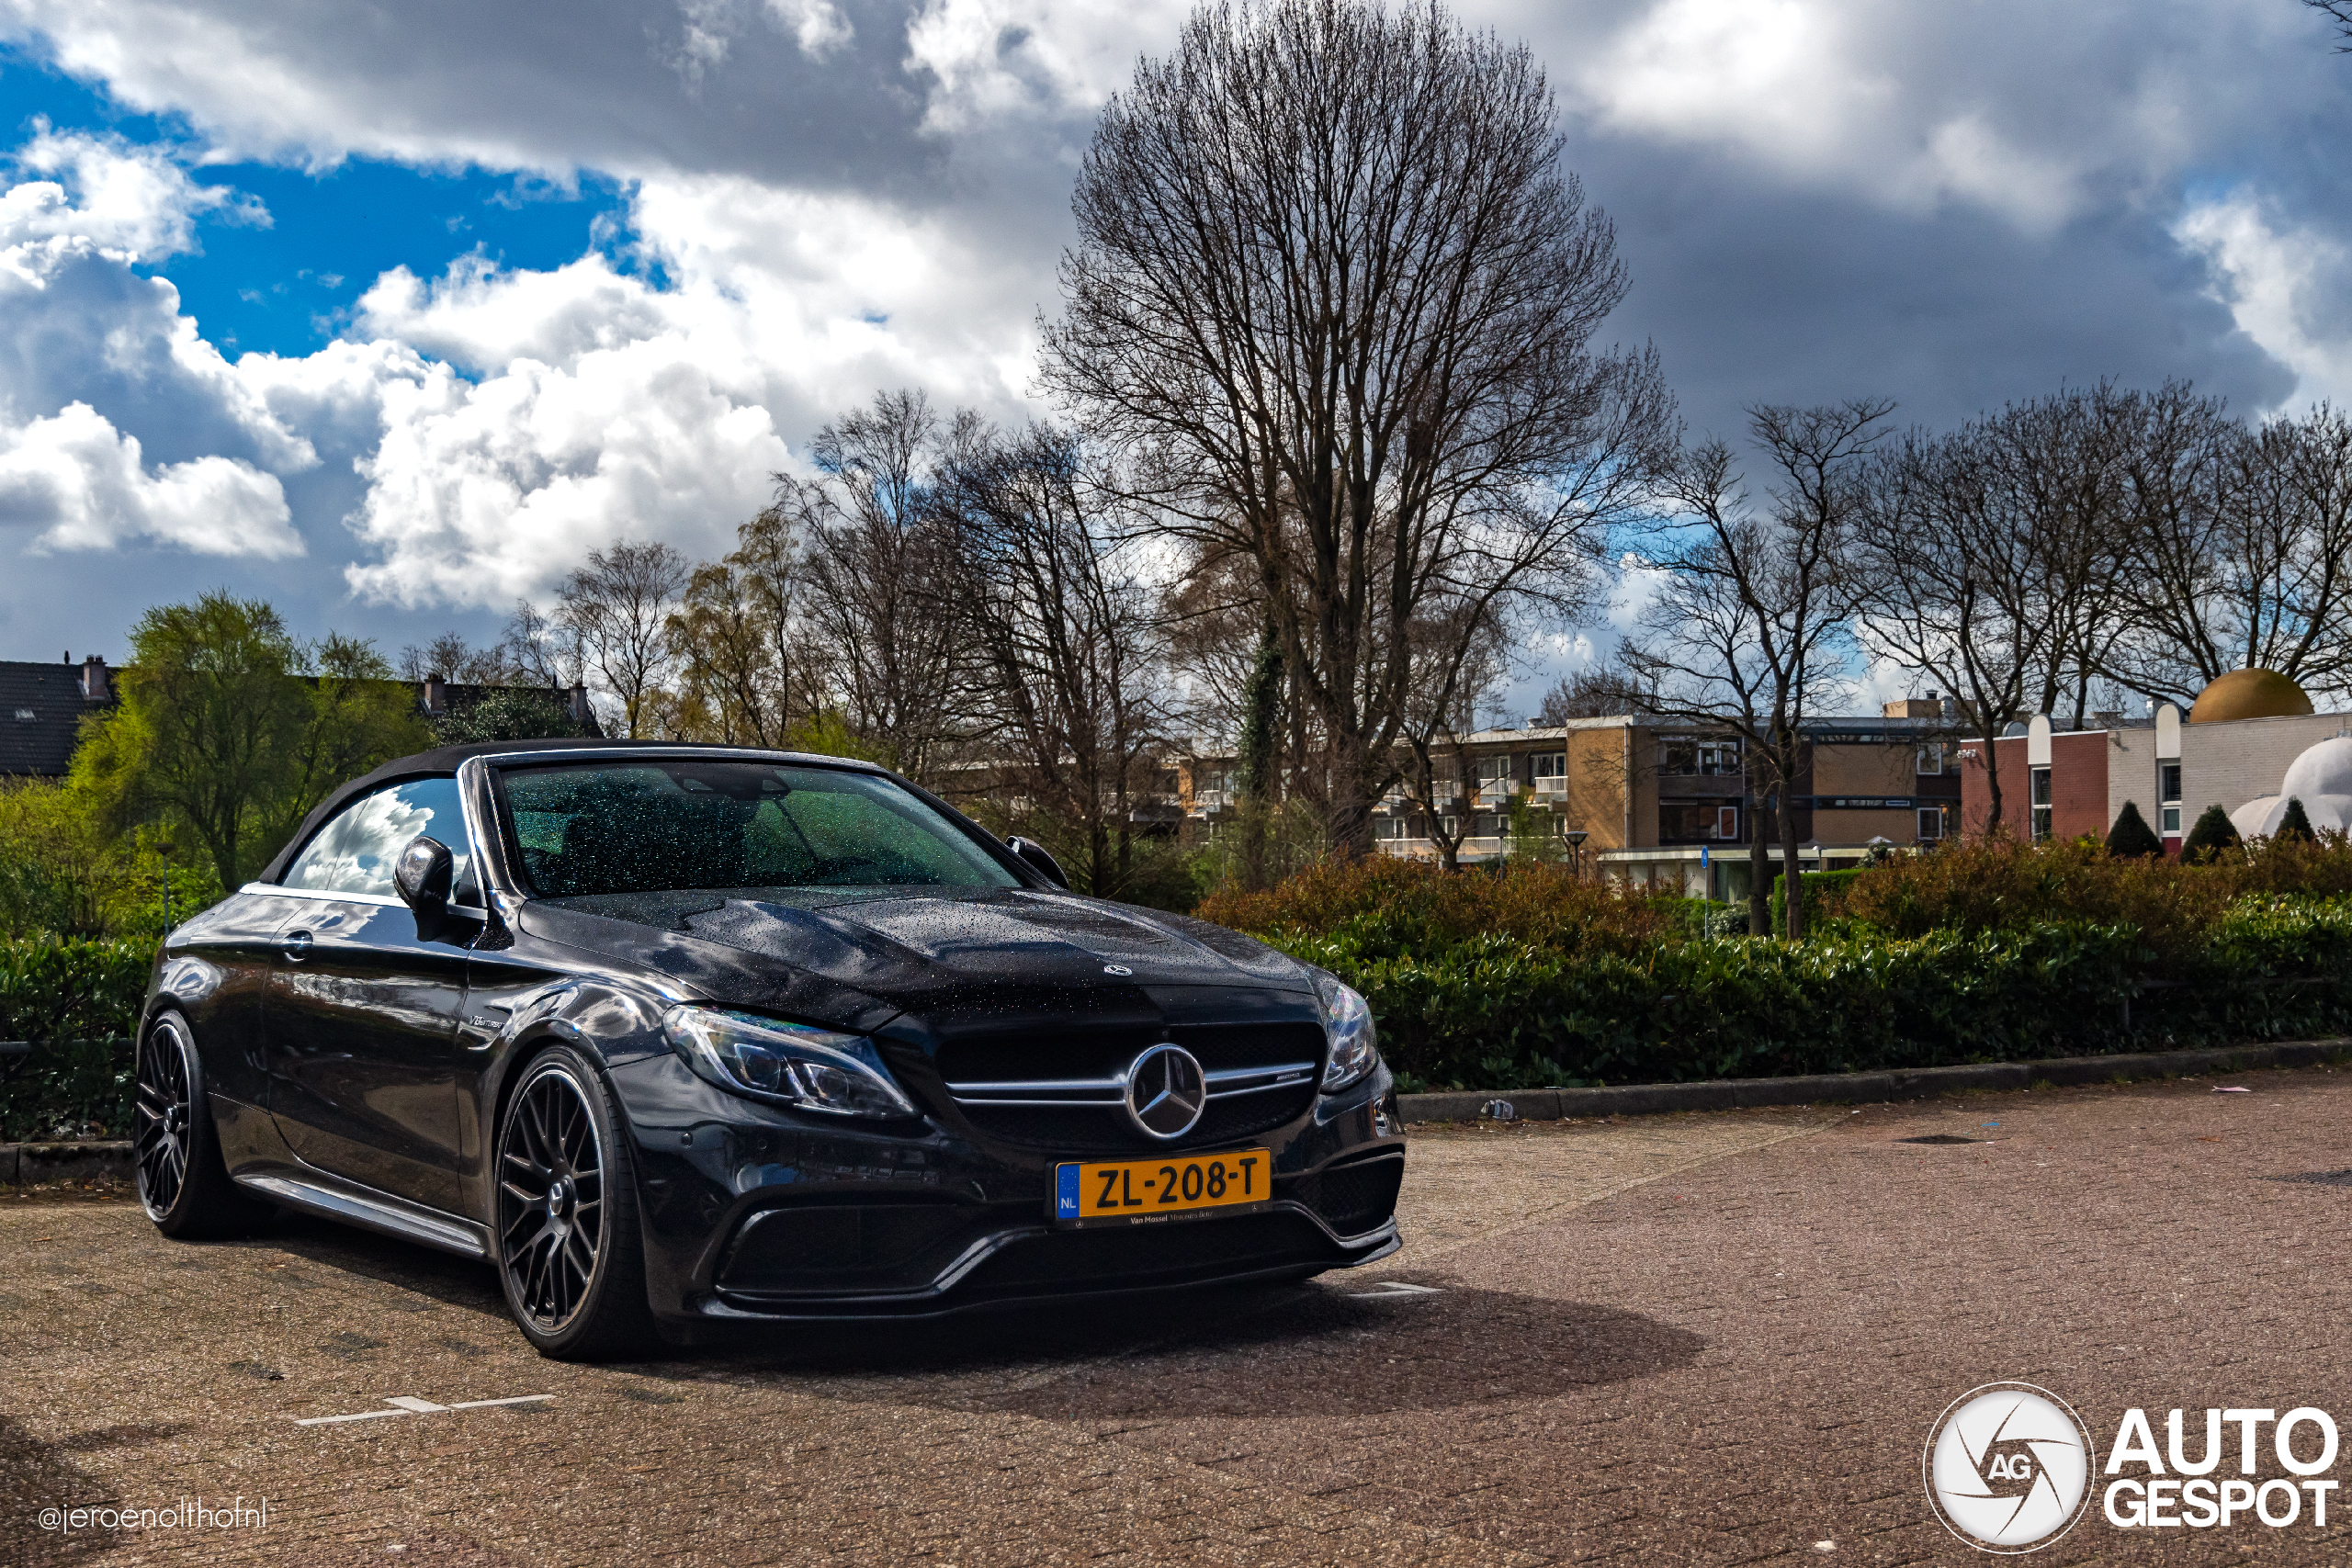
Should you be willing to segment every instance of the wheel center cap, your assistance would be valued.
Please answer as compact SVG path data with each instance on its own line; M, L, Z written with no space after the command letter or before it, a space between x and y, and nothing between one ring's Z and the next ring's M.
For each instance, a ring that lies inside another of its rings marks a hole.
M568 1178L558 1176L551 1184L546 1199L546 1208L551 1218L562 1219L571 1208L573 1194L571 1185Z

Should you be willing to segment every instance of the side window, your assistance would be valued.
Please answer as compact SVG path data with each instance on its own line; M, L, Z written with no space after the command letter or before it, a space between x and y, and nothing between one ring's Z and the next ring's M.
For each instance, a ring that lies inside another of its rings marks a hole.
M398 854L416 836L428 834L449 847L455 862L453 902L472 907L481 902L456 782L452 777L414 780L381 790L351 804L324 825L298 855L282 881L285 887L335 893L397 897L392 874Z

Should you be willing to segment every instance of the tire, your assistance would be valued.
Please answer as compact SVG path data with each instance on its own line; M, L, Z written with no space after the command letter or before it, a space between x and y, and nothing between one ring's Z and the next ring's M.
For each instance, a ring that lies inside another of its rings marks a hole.
M162 1012L141 1037L134 1075L134 1184L142 1207L162 1234L179 1240L243 1235L270 1221L275 1206L248 1195L231 1179L225 1168L209 1104L202 1062L187 1022L176 1012Z
M526 1065L502 1116L495 1155L497 1264L508 1307L523 1335L543 1355L556 1359L590 1360L643 1354L657 1337L647 1297L634 1165L616 1106L600 1073L580 1052L559 1044Z

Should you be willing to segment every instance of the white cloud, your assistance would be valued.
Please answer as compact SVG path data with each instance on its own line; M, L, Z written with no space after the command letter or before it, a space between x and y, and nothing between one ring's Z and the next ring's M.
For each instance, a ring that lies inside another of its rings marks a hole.
M345 570L355 592L404 604L499 605L542 589L594 547L619 536L666 538L705 551L767 501L769 472L785 465L786 451L764 409L737 402L713 382L675 338L583 355L570 370L525 360L475 387L442 367L421 381L387 389L385 434L377 451L359 465L370 486L354 529L382 558Z
M60 550L108 549L132 538L146 538L206 555L280 558L303 554L278 478L241 462L211 455L151 470L142 466L141 442L117 429L85 403L74 402L54 416L0 430L0 523L40 527L39 546Z
M2029 0L1991 0L1963 7L1865 0L1672 0L1529 13L1523 6L1471 0L1472 14L1509 37L1528 33L1571 111L1611 131L1655 142L1719 149L1788 184L1856 195L1888 209L1922 214L1956 202L1995 214L2023 231L2043 234L2099 204L2139 199L2154 190L2201 147L2275 117L2281 82L2247 70L2210 70L2216 39L2309 53L2295 84L2324 91L2317 51L2291 36L2301 17L2261 0L2088 0L2061 7Z
M764 0L771 17L793 38L803 54L820 61L852 42L855 30L839 8L829 0Z
M1128 83L1138 53L1167 54L1191 6L1183 0L1148 0L1143 4L1111 6L1069 4L1063 0L927 0L908 26L908 66L936 78L923 124L933 132L968 131L989 120L1014 117L1090 115L1109 95Z
M2193 205L2177 221L2173 231L2180 243L2205 259L2213 277L2212 296L2228 306L2239 328L2265 351L2292 370L2298 378L2294 400L2306 402L2328 398L2340 405L2352 404L2352 317L2345 304L2352 293L2352 257L2342 242L2313 228L2283 220L2249 192L2242 191Z
M85 240L111 255L152 262L196 249L195 222L203 215L267 226L270 215L257 200L226 186L198 185L159 146L132 146L117 138L51 130L44 125L12 161L24 172L48 177L20 181L0 195L0 246L15 247L51 240Z

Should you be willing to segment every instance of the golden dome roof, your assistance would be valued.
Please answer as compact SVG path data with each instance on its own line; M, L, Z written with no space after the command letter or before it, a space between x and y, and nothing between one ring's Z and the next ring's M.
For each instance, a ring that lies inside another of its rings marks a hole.
M2212 682L2199 694L2187 716L2191 725L2256 718L2309 715L2315 711L2310 699L2296 683L2282 674L2266 669L2251 668L2230 671Z

